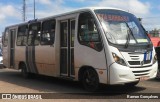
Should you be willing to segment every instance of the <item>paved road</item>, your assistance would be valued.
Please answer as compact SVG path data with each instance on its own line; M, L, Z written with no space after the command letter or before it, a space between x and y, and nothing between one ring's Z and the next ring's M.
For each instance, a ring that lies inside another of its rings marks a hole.
M139 94L146 93L160 93L160 80L156 80L154 79L147 81L140 82L136 87L132 88L125 87L124 85L105 86L101 86L104 87L98 91L100 92L96 93L89 93L85 91L81 85L77 82L68 81L54 78L41 76L36 77L32 79L24 79L21 75L19 71L8 69L0 69L0 93L56 93L54 94L47 94L50 95L54 98L61 99L68 99L69 102L70 102L70 99L77 99L73 101L81 101L85 102L85 100L80 100L82 99L86 99L87 102L92 100L92 101L92 102L103 101L107 102L106 99L107 98L115 99L116 98L124 98L128 96L126 95L131 95L134 93L141 93ZM132 101L134 100L126 99L126 101ZM124 100L121 100L121 102L124 102ZM139 98L139 100L143 102L143 100L140 100ZM113 101L115 100L111 100L109 101ZM148 100L144 100L145 102ZM93 101L92 99L93 99L95 100Z

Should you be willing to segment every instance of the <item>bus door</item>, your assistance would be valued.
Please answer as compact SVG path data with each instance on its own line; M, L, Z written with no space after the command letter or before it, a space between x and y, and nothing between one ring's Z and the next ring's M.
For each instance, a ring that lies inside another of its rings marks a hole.
M74 44L75 28L75 20L73 19L68 19L70 20L61 21L60 24L60 75L63 76L70 77L74 77L74 73L75 75L74 70Z
M16 30L15 29L11 29L9 30L10 34L10 50L9 48L10 52L10 58L9 56L10 60L9 58L10 62L9 60L10 64L10 67L14 67L14 57L15 43L15 38Z

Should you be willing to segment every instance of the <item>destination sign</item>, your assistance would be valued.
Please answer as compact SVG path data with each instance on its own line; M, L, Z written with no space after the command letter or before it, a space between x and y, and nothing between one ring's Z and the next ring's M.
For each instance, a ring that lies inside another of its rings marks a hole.
M125 22L129 21L129 17L127 16L122 16L124 15L120 16L122 15L118 15L104 14L97 14L98 18L101 19L105 20L106 21L125 21Z

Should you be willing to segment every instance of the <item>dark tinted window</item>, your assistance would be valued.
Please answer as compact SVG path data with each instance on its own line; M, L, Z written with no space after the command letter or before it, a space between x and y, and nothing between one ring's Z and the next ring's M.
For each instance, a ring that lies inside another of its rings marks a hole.
M49 21L44 21L42 25L42 29L41 40L41 44L44 45L52 45L54 43L55 31L55 24L56 26L55 20L47 20Z
M90 47L98 51L102 50L102 46L100 37L98 31L98 29L97 29L95 21L91 14L86 12L87 13L81 13L79 17L78 33L79 42L83 45L89 46Z
M7 47L8 43L9 31L10 30L6 29L4 35L3 42L3 46L6 47Z
M67 47L67 43L68 35L68 22L61 22L61 23L60 27L61 26L60 30L61 36L60 37L61 43L61 47Z
M28 41L28 45L30 46L34 45L38 45L40 41L41 27L41 23L33 23L35 24L31 24L29 27Z
M28 30L28 26L27 25L23 25L18 28L17 40L16 44L17 42L17 46L25 46L27 43L27 38Z

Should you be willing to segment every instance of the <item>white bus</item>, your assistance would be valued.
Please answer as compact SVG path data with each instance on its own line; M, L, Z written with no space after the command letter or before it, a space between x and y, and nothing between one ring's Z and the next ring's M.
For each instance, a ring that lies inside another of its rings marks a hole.
M34 20L24 23L6 27L4 32L3 39L3 62L6 68L21 69L22 71L22 76L27 77L32 73L68 79L76 81L81 81L83 85L86 89L90 91L94 91L99 88L99 83L104 84L124 84L130 86L135 86L139 81L154 78L156 77L158 65L157 64L157 60L154 48L150 40L145 31L137 19L134 15L126 11L114 8L102 8L93 7L89 8L81 9L59 15L54 16L41 19Z

